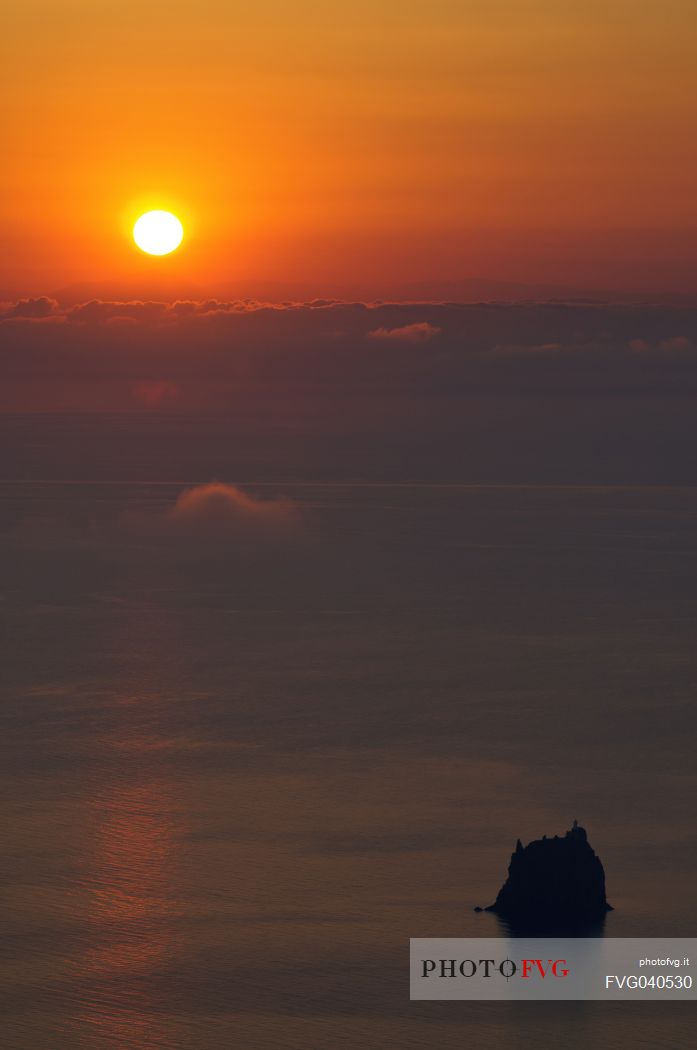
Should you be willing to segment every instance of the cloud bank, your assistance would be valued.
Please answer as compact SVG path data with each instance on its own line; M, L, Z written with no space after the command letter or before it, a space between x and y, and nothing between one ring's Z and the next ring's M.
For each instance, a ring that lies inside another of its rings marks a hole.
M13 414L27 412L60 418L71 412L82 413L74 467L82 477L100 477L113 461L126 476L200 482L212 476L270 481L319 477L560 479L649 478L659 482L697 479L692 449L697 441L697 307L623 303L559 302L539 304L371 303L319 300L308 303L265 304L251 301L91 302L66 308L40 299L7 305L0 323L0 426L10 430L4 477L51 476L53 437L28 444L22 425L9 423ZM126 411L143 420L122 427L110 415Z
M559 303L534 304L372 303L320 301L266 305L253 301L110 302L97 300L62 308L50 299L38 298L7 305L0 314L0 379L37 396L37 407L69 407L68 392L91 384L87 408L188 408L228 406L245 391L248 396L294 395L302 402L303 392L410 391L419 396L475 389L516 392L550 390L697 390L697 308L627 304ZM379 342L385 353L374 352Z

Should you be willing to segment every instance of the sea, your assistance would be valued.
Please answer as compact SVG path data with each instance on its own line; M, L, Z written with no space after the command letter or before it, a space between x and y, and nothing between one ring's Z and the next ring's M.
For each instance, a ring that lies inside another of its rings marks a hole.
M0 950L3 1045L12 1050L520 1050L532 1048L647 1050L693 1046L694 1005L679 1003L505 1003L409 1002L409 938L505 936L495 915L473 911L494 901L516 842L563 833L578 819L605 867L609 912L602 933L610 938L697 935L696 732L697 488L427 477L374 470L366 448L361 470L330 454L309 463L278 435L269 447L241 444L222 419L198 428L196 419L145 414L6 415L0 493L2 661L0 760L2 807ZM178 512L184 493L200 491L199 511L189 517Z

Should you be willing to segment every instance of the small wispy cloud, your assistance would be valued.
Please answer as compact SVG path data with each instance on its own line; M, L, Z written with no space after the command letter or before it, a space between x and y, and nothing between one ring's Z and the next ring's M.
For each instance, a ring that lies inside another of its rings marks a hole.
M369 338L379 340L415 343L421 343L430 341L441 333L441 329L427 322L418 322L394 328L381 327L368 332Z

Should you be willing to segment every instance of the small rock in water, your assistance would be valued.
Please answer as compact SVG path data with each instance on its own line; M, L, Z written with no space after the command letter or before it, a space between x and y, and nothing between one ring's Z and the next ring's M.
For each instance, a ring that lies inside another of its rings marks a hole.
M494 904L485 909L495 913L505 920L531 929L565 926L578 926L600 922L611 908L605 896L605 875L602 863L589 844L586 831L575 820L573 826L563 837L556 836L532 841L524 848L519 838L508 869L508 878L500 890Z

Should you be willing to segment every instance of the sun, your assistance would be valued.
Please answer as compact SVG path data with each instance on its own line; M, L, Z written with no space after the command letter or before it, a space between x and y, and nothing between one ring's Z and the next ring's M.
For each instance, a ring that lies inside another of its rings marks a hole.
M161 256L169 254L178 248L182 241L184 232L180 220L173 214L167 211L159 210L153 210L141 215L133 227L133 237L136 244L143 252L152 255Z

